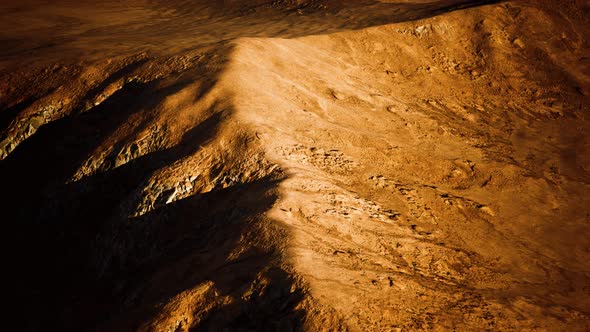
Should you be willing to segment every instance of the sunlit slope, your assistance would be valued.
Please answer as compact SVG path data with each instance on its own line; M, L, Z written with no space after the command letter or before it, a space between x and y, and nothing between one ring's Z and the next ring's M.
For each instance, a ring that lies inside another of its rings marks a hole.
M180 1L167 3L144 1L94 4L61 1L52 6L2 5L15 22L30 22L2 32L2 39L11 43L1 55L0 104L0 169L11 256L8 261L18 272L13 282L27 330L153 330L400 331L427 330L585 330L589 329L589 146L587 114L589 105L587 2L515 1L478 6L462 1L299 2Z
M585 329L590 302L581 294L588 291L588 179L589 143L586 126L588 76L583 58L588 49L584 29L532 7L507 4L463 11L403 25L391 25L352 32L291 40L239 39L228 74L237 93L233 99L239 114L254 125L272 160L282 166L289 177L278 186L283 194L271 215L287 224L293 235L288 259L309 283L312 295L337 310L352 328L362 330L398 327L405 329L501 328Z

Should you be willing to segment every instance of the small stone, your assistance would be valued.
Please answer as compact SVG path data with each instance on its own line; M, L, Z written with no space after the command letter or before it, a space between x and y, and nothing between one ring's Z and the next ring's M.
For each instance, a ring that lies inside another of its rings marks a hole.
M491 216L495 216L495 214L494 212L490 207L486 206L482 206L478 209L483 212Z
M45 125L45 119L41 116L35 116L35 117L30 118L28 122L29 126L34 128L35 130L42 126L44 123Z
M414 34L417 36L421 36L431 31L432 28L431 25L426 25L424 26L419 26L414 29Z
M10 143L10 140L9 139L5 139L5 140L0 142L0 150L3 150L7 148Z
M15 148L16 146L13 142L9 142L9 143L6 147L5 149L7 153L11 153Z
M514 39L512 43L520 48L524 48L525 46L524 42L519 38L515 38L517 39Z

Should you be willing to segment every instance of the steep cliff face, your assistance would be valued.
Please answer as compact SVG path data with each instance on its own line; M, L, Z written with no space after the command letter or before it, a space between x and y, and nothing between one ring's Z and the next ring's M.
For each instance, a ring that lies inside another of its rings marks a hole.
M0 57L0 182L11 285L18 297L12 302L24 330L306 330L397 331L430 330L586 330L590 328L590 209L590 143L588 118L590 86L589 1L311 1L117 1L29 1L1 4Z

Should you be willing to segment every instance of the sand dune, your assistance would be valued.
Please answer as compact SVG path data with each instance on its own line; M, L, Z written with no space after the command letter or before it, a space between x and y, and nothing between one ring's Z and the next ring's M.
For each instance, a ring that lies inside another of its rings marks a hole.
M282 331L557 330L584 331L590 329L590 142L588 121L590 84L589 1L301 1L187 0L59 1L0 2L0 170L11 294L18 330Z

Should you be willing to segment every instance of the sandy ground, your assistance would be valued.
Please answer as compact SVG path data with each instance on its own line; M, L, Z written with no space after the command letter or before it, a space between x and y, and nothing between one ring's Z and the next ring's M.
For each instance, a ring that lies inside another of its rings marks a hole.
M19 330L264 331L382 331L455 330L586 331L590 329L590 91L589 1L425 1L267 1L131 0L111 1L27 0L0 2L0 176L7 262L10 272L11 303Z

